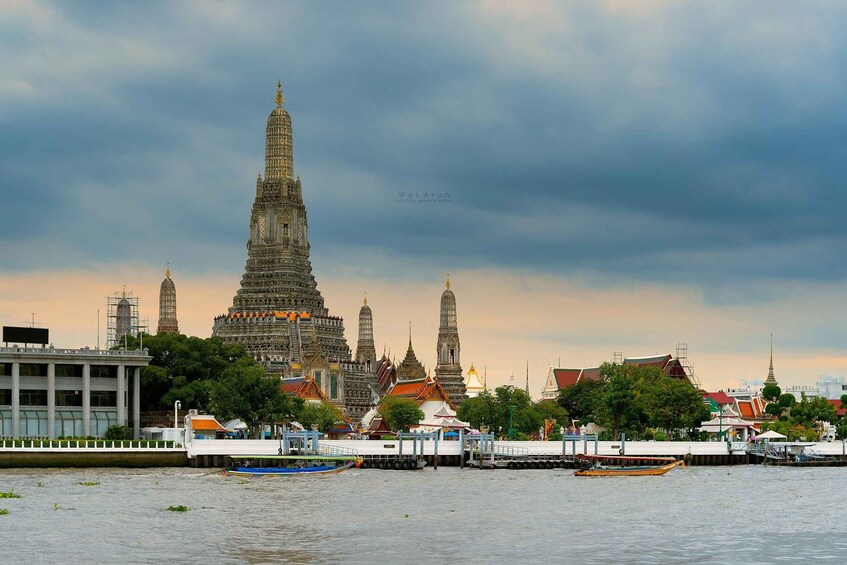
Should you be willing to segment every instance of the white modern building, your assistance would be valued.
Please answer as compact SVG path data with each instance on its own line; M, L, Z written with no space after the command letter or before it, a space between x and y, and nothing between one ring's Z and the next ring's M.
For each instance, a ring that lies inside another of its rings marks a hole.
M826 398L829 400L837 400L841 398L841 396L847 394L847 383L843 376L820 375L818 379L817 386L818 396Z
M140 370L152 360L146 351L83 349L58 349L51 347L0 347L0 438L44 438L101 436L108 426L116 424L131 426L135 438L139 438L140 420Z

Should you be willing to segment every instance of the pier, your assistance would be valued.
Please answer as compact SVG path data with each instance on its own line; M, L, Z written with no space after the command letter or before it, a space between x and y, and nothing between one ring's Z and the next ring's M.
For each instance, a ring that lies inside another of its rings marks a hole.
M712 442L600 441L594 436L567 436L561 441L498 441L491 435L462 436L454 440L445 440L434 434L402 434L393 440L319 440L315 432L286 433L282 438L259 440L210 439L190 440L186 446L160 441L56 440L38 439L0 440L0 468L25 467L167 467L184 466L214 468L228 466L233 457L252 455L305 454L356 455L362 458L364 469L412 470L445 466L481 469L552 469L575 468L577 456L581 454L653 458L670 457L684 460L688 466L763 464L762 456L744 442ZM839 466L847 464L844 442L807 443L814 453L826 458L819 466ZM792 465L791 461L771 464Z

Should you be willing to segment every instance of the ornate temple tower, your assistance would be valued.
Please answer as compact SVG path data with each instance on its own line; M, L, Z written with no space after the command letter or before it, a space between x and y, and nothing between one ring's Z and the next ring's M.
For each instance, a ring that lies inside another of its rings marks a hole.
M410 331L409 343L405 358L397 367L396 372L396 378L397 382L411 381L420 380L426 378L427 374L426 370L416 357L413 349L411 335L411 326Z
M777 383L774 372L773 359L773 341L771 333L770 344L770 359L769 370L768 375L764 382L765 385L772 384L776 385Z
M238 290L227 313L214 319L212 335L221 337L224 341L242 344L258 360L265 363L269 372L283 376L297 376L320 370L322 378L327 378L326 371L342 380L337 388L339 396L330 400L346 410L350 417L359 418L370 408L371 394L361 365L353 361L345 338L342 318L330 315L312 272L306 208L304 204L300 179L294 177L292 124L284 105L281 84L277 84L274 108L267 119L264 180L259 176L250 218L246 268ZM309 353L319 352L327 366L319 369L313 355L307 360L304 351L314 339L315 343Z
M467 398L465 385L460 362L460 347L457 323L456 297L450 287L450 278L447 274L446 287L441 297L440 316L440 324L437 345L437 363L435 371L436 378L455 404L459 404Z
M367 296L365 295L364 302L360 310L359 315L358 339L356 351L356 361L362 365L366 373L370 375L374 375L376 371L376 367L377 363L373 333L373 320L371 308L367 305Z
M166 277L162 282L160 287L159 302L159 318L157 330L157 334L170 333L179 333L178 327L176 301L176 293L175 286L170 276L171 272L168 264L166 271Z

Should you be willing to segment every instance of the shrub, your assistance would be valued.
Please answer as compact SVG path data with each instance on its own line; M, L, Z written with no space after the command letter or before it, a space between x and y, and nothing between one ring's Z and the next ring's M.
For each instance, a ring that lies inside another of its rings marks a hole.
M654 437L655 441L667 441L667 436L664 432L660 431L659 431L655 433Z
M128 426L122 425L113 425L108 427L103 435L103 439L108 440L133 440L133 435L132 430Z

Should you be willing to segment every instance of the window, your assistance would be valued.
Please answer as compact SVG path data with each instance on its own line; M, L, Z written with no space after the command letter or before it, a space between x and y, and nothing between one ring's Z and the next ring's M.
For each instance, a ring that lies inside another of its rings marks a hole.
M55 377L82 377L83 373L83 365L60 364L55 365Z
M13 437L12 410L0 410L0 437Z
M55 403L56 407L60 407L83 406L83 398L82 391L78 390L55 390Z
M12 389L0 389L0 405L7 405L11 406L12 402Z
M23 389L19 391L20 406L47 406L47 390L29 390Z
M20 437L48 437L47 425L48 423L47 415L47 411L43 410L23 410L20 412L19 425L19 433ZM46 403L46 391L42 391L44 394Z
M450 364L455 364L455 354L453 349L451 349L450 352Z
M337 375L330 375L330 398L335 400L338 396L338 382Z
M80 437L84 435L83 424L83 414L81 411L57 410L55 413L54 432L57 437Z
M91 365L90 376L93 378L117 378L117 366Z
M91 391L90 396L90 405L92 408L99 407L117 407L117 395L116 391Z
M117 412L113 411L91 411L90 430L91 434L99 437L103 435L109 426L117 424Z
M0 363L0 376L11 376L12 372L12 363Z
M21 363L20 366L20 376L47 376L47 364Z
M319 388L323 387L322 386L321 379L322 375L322 371L315 371L314 375L315 381Z

